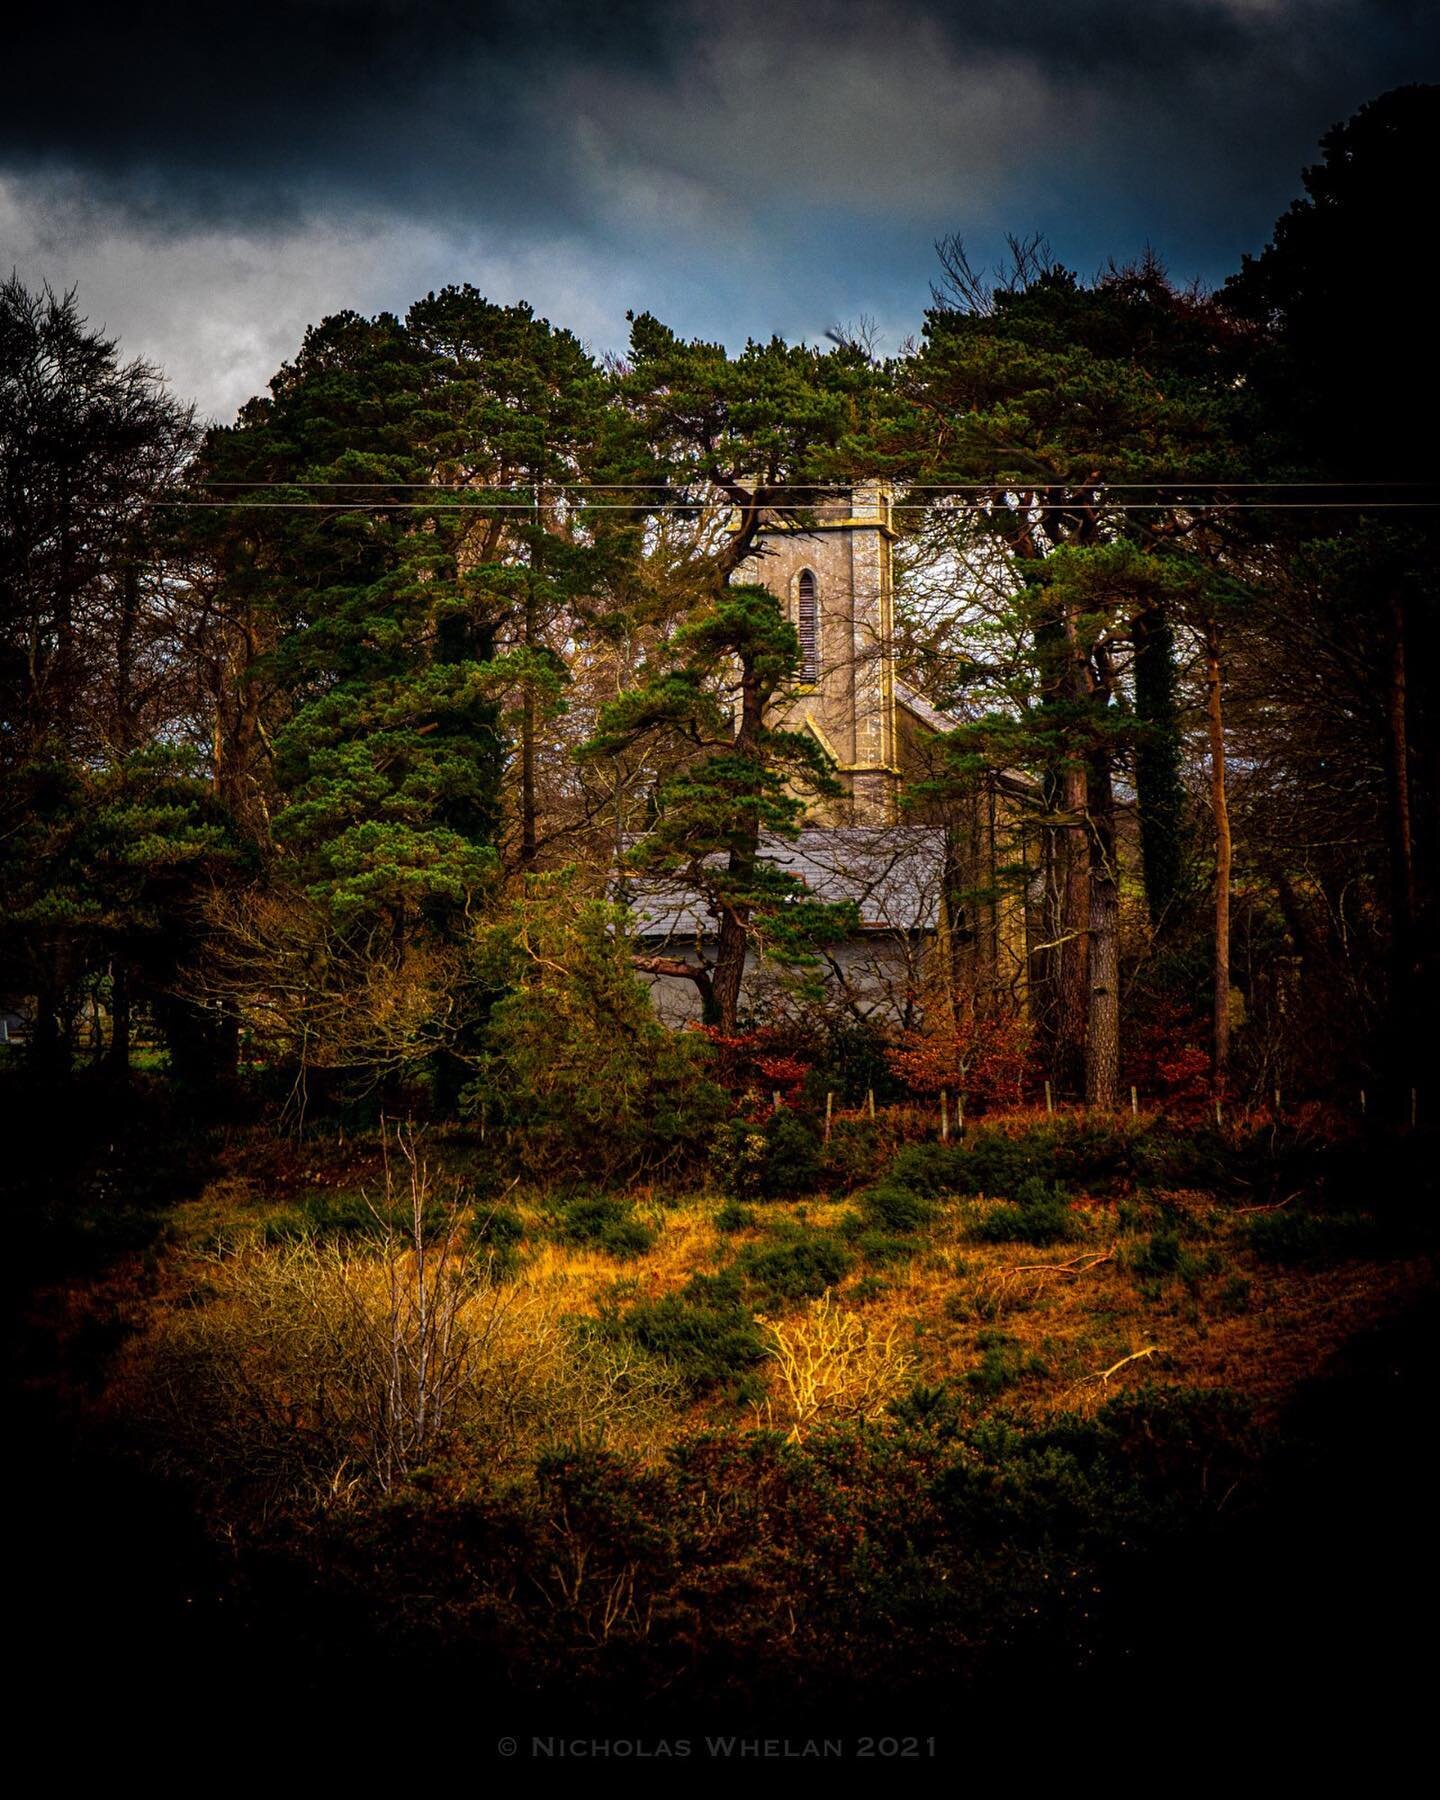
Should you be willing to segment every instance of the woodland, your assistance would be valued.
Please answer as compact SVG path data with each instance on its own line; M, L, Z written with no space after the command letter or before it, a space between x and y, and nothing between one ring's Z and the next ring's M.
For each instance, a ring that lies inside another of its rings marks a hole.
M1408 1674L1387 1657L1420 1526L1416 1438L1433 1348L1440 729L1434 306L1413 243L1417 171L1436 167L1440 90L1389 92L1331 131L1271 238L1214 291L1175 282L1156 253L1082 274L1023 234L993 271L946 238L918 338L885 352L863 319L815 343L692 341L639 312L623 354L598 356L562 326L455 284L395 315L326 317L231 425L211 425L86 320L83 293L0 287L0 1083L11 1206L12 1392L38 1581L25 1629L93 1703L244 1690L362 1706L412 1677L465 1728L774 1719L796 1732L843 1714L930 1738L1064 1698L1162 1711L1219 1683L1399 1705ZM795 527L862 482L893 499L896 670L947 719L901 811L943 826L1007 781L1009 831L978 886L947 893L956 927L1008 900L1029 920L1021 967L931 959L885 1007L847 988L826 952L857 925L852 905L809 895L782 855L837 774L813 740L773 722L805 671L783 600L736 575L777 515ZM641 875L693 888L716 928L688 957L700 1019L679 1031L656 1018L625 883ZM749 957L772 976L762 1004L741 979Z

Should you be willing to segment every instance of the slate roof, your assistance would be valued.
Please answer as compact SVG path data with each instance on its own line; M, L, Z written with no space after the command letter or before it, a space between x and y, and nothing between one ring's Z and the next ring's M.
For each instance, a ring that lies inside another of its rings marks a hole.
M826 902L850 900L858 905L865 932L934 931L938 927L945 854L945 832L939 827L907 824L803 829L797 839L767 838L761 841L763 854L777 865L802 879L811 897ZM700 895L671 878L625 872L618 884L618 896L630 906L637 936L650 940L690 941L714 935L715 923Z

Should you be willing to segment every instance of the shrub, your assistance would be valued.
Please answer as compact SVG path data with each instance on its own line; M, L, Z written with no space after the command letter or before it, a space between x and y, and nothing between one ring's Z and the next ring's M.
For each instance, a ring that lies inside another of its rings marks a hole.
M1150 1297L1156 1297L1166 1280L1173 1276L1195 1289L1204 1276L1215 1274L1222 1265L1218 1253L1213 1250L1201 1256L1184 1245L1178 1231L1171 1226L1153 1232L1145 1242L1132 1248L1124 1255L1123 1262L1140 1278Z
M818 1187L821 1171L820 1144L812 1127L794 1111L783 1110L772 1116L765 1129L765 1151L760 1192L767 1198L779 1199L814 1191Z
M815 1191L821 1176L820 1144L812 1127L794 1111L782 1110L762 1123L744 1119L729 1120L716 1132L711 1151L711 1172L721 1190L737 1200L782 1199Z
M879 1418L905 1386L915 1361L898 1347L898 1323L879 1330L857 1314L838 1308L827 1292L793 1322L759 1320L767 1345L774 1390L762 1408L767 1421L787 1428L788 1439L797 1443L814 1424Z
M1374 1220L1358 1212L1324 1213L1283 1209L1253 1217L1246 1233L1249 1245L1264 1260L1280 1263L1322 1263L1364 1254L1374 1248L1378 1233Z
M878 1122L865 1118L843 1118L833 1121L830 1144L823 1146L821 1168L826 1185L834 1190L845 1192L876 1178L885 1164L887 1151L885 1139Z
M847 1291L847 1296L853 1304L864 1304L877 1299L887 1291L887 1283L877 1275L868 1274L857 1279Z
M519 1213L512 1208L496 1205L485 1211L478 1211L472 1219L468 1235L472 1247L489 1251L511 1251L524 1237L524 1223Z
M757 1217L751 1209L731 1200L721 1207L716 1215L715 1223L718 1231L727 1234L735 1233L754 1227Z
M763 1359L766 1350L752 1315L742 1302L740 1283L732 1273L719 1276L696 1275L679 1293L634 1306L621 1316L603 1322L608 1331L667 1361L690 1390L701 1391L730 1382Z
M806 1100L817 1110L823 1110L826 1092L832 1092L840 1104L862 1105L868 1092L874 1094L877 1104L884 1105L903 1100L910 1090L892 1074L889 1059L890 1044L886 1033L876 1025L852 1021L829 1023L820 1050L820 1063L805 1080Z
M1126 1259L1130 1268L1140 1276L1163 1277L1178 1270L1185 1252L1178 1234L1175 1230L1160 1230L1152 1233L1144 1243L1131 1250Z
M1218 1131L1208 1128L1177 1134L1146 1132L1135 1138L1132 1153L1135 1176L1141 1184L1162 1188L1182 1189L1186 1188L1209 1189L1225 1186L1235 1174L1236 1154Z
M1050 1158L1053 1176L1066 1185L1089 1188L1128 1183L1134 1176L1136 1146L1141 1136L1134 1126L1117 1118L1091 1114L1066 1117L1059 1121Z
M1033 1177L1018 1186L1014 1204L1001 1204L993 1207L972 1225L970 1235L979 1242L998 1243L1020 1242L1043 1245L1065 1238L1074 1227L1071 1211L1061 1190Z
M956 1192L1001 1197L1015 1196L1024 1183L1049 1175L1055 1138L1051 1131L1037 1130L1018 1138L983 1130L972 1135L962 1156L957 1159L955 1172Z
M561 1234L567 1242L595 1246L613 1255L624 1257L642 1254L654 1245L654 1233L633 1215L632 1203L623 1197L608 1195L590 1195L577 1198L566 1204L561 1213Z
M889 1183L931 1199L959 1193L966 1173L966 1153L962 1148L933 1143L904 1146L894 1160L886 1178Z
M909 1237L889 1235L882 1231L861 1229L853 1238L854 1246L868 1265L885 1266L910 1260L916 1253L916 1245Z
M512 1148L524 1172L551 1182L565 1176L608 1183L652 1173L669 1173L697 1162L726 1101L706 1072L711 1050L699 1034L670 1032L656 1017L646 989L633 972L623 910L592 900L573 901L564 872L528 879L523 892L480 934L476 953L479 984L495 994L474 1081L464 1103L509 1127Z
M931 1201L905 1187L887 1182L864 1191L856 1198L861 1215L869 1226L892 1233L909 1233L934 1221L937 1209Z
M492 1275L498 1278L513 1273L518 1265L518 1249L524 1235L524 1221L514 1209L497 1204L485 1210L477 1210L470 1222L467 1237L470 1252L487 1264Z
M562 1318L557 1295L498 1282L450 1237L429 1238L424 1230L428 1182L416 1158L411 1230L376 1225L369 1241L305 1240L204 1259L209 1288L205 1303L168 1316L132 1352L143 1415L166 1460L208 1486L252 1491L263 1509L276 1502L326 1506L397 1490L441 1458L479 1455L486 1469L530 1461L548 1438L649 1428L675 1387L667 1371L632 1345L600 1342Z
M788 1242L748 1248L738 1264L748 1284L764 1302L773 1305L819 1297L842 1280L851 1261L844 1247L834 1238L809 1232Z
M1035 1356L1027 1356L1017 1341L1002 1332L986 1330L977 1335L976 1346L982 1355L978 1367L968 1372L966 1379L968 1386L987 1396L994 1396L1028 1376L1042 1376L1049 1372L1043 1360Z
M261 1234L262 1241L273 1245L292 1244L306 1240L340 1239L372 1236L379 1224L400 1222L384 1218L384 1206L377 1209L364 1193L315 1190L299 1197L286 1211L267 1220ZM442 1222L432 1207L432 1217L426 1222L431 1230L440 1230Z
M762 1126L748 1119L737 1118L724 1121L714 1133L709 1158L710 1175L721 1192L738 1201L759 1199L761 1194L766 1147L765 1133Z
M892 1050L890 1060L895 1072L914 1092L964 1094L977 1101L1017 1103L1022 1099L1029 1063L1031 1031L1026 1022L1007 1014L961 1013L950 1019L939 1016L920 1030L902 1033L900 1043Z

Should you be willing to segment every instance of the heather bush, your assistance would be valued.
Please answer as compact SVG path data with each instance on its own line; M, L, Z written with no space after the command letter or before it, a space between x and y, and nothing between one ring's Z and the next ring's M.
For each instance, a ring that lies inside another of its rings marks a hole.
M777 1200L814 1192L820 1183L822 1170L819 1140L812 1126L797 1113L784 1108L761 1122L740 1118L729 1120L716 1131L711 1148L711 1173L721 1191L738 1200Z
M970 1225L970 1234L975 1240L988 1243L1024 1243L1043 1245L1063 1239L1074 1229L1073 1216L1062 1191L1037 1177L1031 1177L1016 1185L1014 1202L993 1205Z
M1193 1286L1206 1276L1217 1272L1221 1261L1214 1251L1201 1255L1187 1248L1176 1228L1168 1226L1151 1233L1147 1239L1124 1254L1123 1262L1143 1281L1158 1290L1168 1278L1174 1277Z
M1013 1197L1026 1182L1051 1176L1054 1144L1053 1131L1037 1129L1016 1137L997 1131L982 1129L970 1134L963 1154L955 1159L956 1192L964 1194L981 1194L993 1197Z
M638 1256L653 1247L655 1233L634 1216L633 1204L626 1197L610 1194L590 1194L576 1197L565 1204L560 1213L560 1234L565 1241L575 1244L593 1246L620 1257Z
M756 1223L756 1214L750 1208L733 1201L727 1201L718 1211L715 1218L716 1229L723 1234L729 1235L754 1227Z
M835 1191L845 1192L876 1179L885 1167L889 1154L888 1141L878 1122L865 1117L835 1119L832 1124L830 1141L822 1150L822 1173L826 1186Z
M847 1229L846 1234L855 1249L867 1265L885 1267L911 1260L917 1254L917 1247L912 1237L889 1234L880 1230L865 1228L864 1221L852 1214L859 1229L852 1232Z
M920 1229L934 1220L938 1211L932 1201L906 1186L894 1184L893 1176L881 1184L863 1191L855 1198L860 1215L869 1227L892 1233L909 1233Z
M372 1237L378 1227L404 1229L404 1214L360 1190L329 1191L317 1188L301 1194L281 1211L268 1217L258 1233L263 1243L278 1245L325 1239L360 1239ZM445 1231L448 1223L443 1207L429 1199L424 1224L427 1232L437 1236Z
M815 1232L802 1232L789 1241L748 1247L737 1263L748 1288L763 1305L774 1306L820 1296L843 1279L850 1265L850 1256L838 1239Z
M518 1265L520 1245L524 1237L524 1223L519 1213L512 1208L496 1204L477 1209L472 1216L466 1236L473 1255L487 1263L495 1276L512 1274Z
M1239 1157L1236 1150L1214 1128L1198 1128L1184 1133L1145 1132L1136 1139L1133 1150L1134 1169L1137 1181L1146 1186L1175 1189L1224 1187L1234 1178Z
M1328 1213L1287 1208L1255 1216L1249 1223L1247 1233L1248 1244L1263 1260L1287 1264L1320 1264L1373 1252L1378 1234L1375 1218L1353 1211Z
M986 1330L979 1333L975 1343L981 1359L978 1365L966 1374L966 1383L971 1388L990 1399L1029 1376L1044 1376L1048 1371L1043 1359L1026 1353L1017 1341L1003 1332Z
M719 1276L695 1275L679 1293L635 1305L624 1312L603 1315L596 1330L613 1341L628 1342L665 1361L689 1390L701 1391L734 1382L762 1359L766 1351L749 1308L744 1304L739 1277L729 1273Z
M524 1237L524 1223L519 1213L512 1208L500 1205L477 1209L472 1218L468 1234L469 1244L482 1251L509 1251L517 1247Z
M897 1154L886 1176L887 1183L910 1190L914 1194L932 1199L965 1191L962 1186L967 1173L967 1152L961 1147L930 1143L907 1145Z

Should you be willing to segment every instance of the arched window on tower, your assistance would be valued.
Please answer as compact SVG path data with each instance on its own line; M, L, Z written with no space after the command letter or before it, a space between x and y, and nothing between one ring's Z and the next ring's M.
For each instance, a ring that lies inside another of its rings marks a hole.
M797 586L797 624L801 655L801 679L807 683L817 682L819 674L819 631L818 588L815 574L807 568L800 573Z

